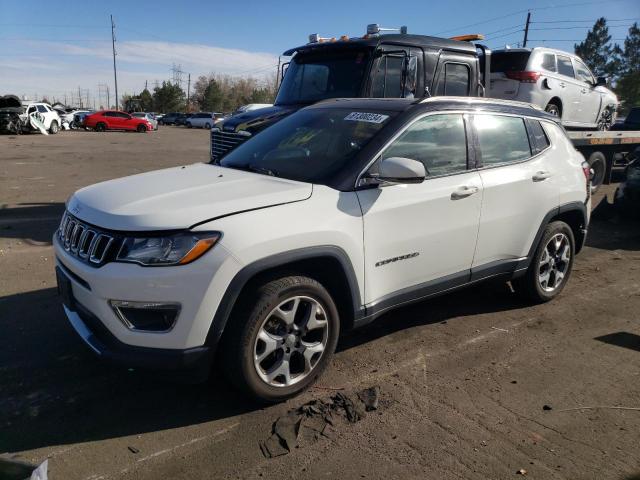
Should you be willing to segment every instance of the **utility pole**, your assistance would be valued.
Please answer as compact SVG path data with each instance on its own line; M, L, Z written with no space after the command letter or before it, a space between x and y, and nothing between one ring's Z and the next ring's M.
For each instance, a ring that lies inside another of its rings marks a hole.
M278 63L276 75L276 83L275 88L276 92L278 91L280 78L281 77L280 73L281 61L281 57L279 54L278 59Z
M80 86L78 86L78 92L79 106L82 110L83 106L82 101L81 90Z
M527 16L524 33L523 48L526 48L527 44L528 34L531 17L531 13L530 10L527 14Z
M188 81L187 98L187 110L189 110L190 104L190 72L188 75Z
M111 21L112 39L113 61L114 74L115 92L115 104L117 110L118 108L118 93L117 76L116 61L115 38L115 24L113 20L113 16L110 14Z

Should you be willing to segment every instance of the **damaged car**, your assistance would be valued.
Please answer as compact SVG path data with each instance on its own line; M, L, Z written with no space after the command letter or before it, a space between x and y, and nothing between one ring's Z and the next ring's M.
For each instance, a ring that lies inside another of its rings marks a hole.
M6 95L0 98L0 131L18 134L31 131L39 131L44 134L56 134L60 130L61 122L60 116L49 104L41 102L22 101L15 95Z

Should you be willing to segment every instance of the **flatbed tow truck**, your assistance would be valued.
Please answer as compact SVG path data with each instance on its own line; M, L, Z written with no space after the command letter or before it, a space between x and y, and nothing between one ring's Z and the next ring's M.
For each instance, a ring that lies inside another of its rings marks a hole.
M211 162L216 163L226 154L255 134L301 108L325 99L358 97L365 98L425 98L442 95L451 96L491 97L489 77L492 52L486 46L474 42L485 38L481 35L464 35L448 38L409 34L406 27L384 28L372 23L363 37L350 38L345 35L339 38L323 38L316 34L309 35L309 43L283 52L292 60L282 65L279 75L280 86L273 106L232 116L211 130ZM627 156L640 146L640 131L615 132L611 131L568 131L569 138L589 163L593 171L592 185L594 191L604 183L610 183L613 166L626 163Z

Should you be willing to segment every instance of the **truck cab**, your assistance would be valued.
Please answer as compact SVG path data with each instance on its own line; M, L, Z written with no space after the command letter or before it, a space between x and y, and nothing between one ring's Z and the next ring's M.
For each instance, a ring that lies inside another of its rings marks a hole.
M418 98L444 95L449 96L485 96L490 52L487 48L469 41L482 38L474 35L449 39L407 33L406 27L401 27L398 33L386 33L397 29L385 29L376 24L367 26L367 35L357 38L323 38L315 34L309 35L309 43L286 51L283 55L293 58L283 65L279 90L273 106L232 116L212 130L211 143L211 160L215 162L245 140L261 130L303 107L324 100L334 98Z

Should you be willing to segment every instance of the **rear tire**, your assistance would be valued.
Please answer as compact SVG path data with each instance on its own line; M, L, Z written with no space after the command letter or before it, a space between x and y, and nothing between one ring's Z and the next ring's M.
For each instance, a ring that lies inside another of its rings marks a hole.
M528 269L524 276L512 281L512 285L518 293L533 303L543 303L552 300L563 290L571 274L575 249L575 241L573 233L569 225L561 221L555 221L547 225L537 247Z
M559 105L558 106L555 102L551 102L545 107L545 111L550 114L557 117L561 118L561 109Z
M49 133L53 135L57 134L59 131L59 126L57 121L53 120L51 123L49 130Z
M285 400L303 391L316 380L328 364L337 344L340 322L336 305L327 290L316 280L301 276L287 276L262 284L253 292L248 292L240 298L223 338L222 352L226 375L233 384L259 401L273 403Z
M192 124L189 122L188 122L185 124L187 128L192 128Z
M96 132L104 132L106 129L106 124L105 124L102 122L96 124L95 129Z
M145 133L147 131L147 127L143 124L139 124L136 129L137 132L140 133Z

